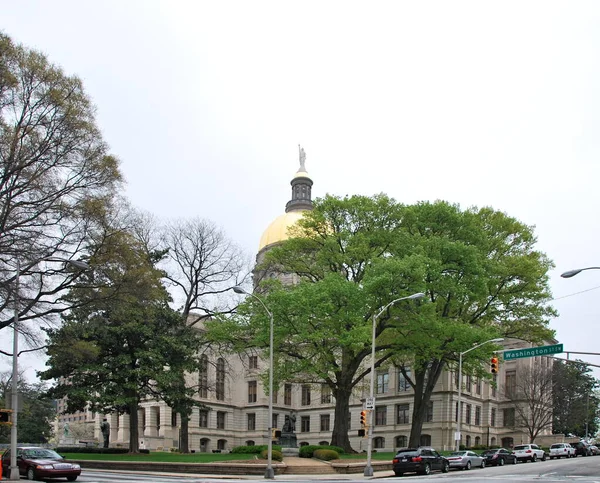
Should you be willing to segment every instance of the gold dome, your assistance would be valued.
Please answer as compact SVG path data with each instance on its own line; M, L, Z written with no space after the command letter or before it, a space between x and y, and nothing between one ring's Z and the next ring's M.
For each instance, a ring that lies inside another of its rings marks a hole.
M289 239L288 229L291 227L302 217L305 210L297 210L295 211L290 211L276 218L263 233L260 240L259 251L260 251L267 246Z

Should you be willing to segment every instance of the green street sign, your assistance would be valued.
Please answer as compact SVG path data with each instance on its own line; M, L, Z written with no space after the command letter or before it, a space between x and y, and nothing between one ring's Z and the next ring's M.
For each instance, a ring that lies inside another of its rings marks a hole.
M504 351L503 356L504 360L512 360L522 358L541 356L544 356L561 353L563 352L563 344L556 344L554 345L542 346L530 348L526 348L513 350L508 350Z

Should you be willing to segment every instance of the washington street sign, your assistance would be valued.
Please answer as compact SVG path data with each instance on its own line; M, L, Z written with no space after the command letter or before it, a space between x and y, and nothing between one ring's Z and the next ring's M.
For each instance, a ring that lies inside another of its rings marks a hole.
M554 344L556 345L541 346L537 347L520 349L512 350L508 350L504 351L503 356L504 360L512 360L522 358L541 356L546 356L561 353L563 352L563 344Z

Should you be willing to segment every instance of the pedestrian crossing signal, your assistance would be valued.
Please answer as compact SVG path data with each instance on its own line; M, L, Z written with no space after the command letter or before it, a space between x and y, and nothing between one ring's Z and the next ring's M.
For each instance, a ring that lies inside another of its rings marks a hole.
M498 362L499 362L498 357L494 356L493 356L490 361L490 370L492 374L497 374L499 369Z

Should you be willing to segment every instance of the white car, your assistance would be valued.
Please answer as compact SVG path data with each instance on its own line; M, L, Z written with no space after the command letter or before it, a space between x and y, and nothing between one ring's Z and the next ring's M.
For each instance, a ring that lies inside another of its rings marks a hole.
M568 443L555 443L550 446L549 457L551 460L555 458L559 459L562 457L568 458L575 457L575 449Z
M518 461L529 461L534 462L538 460L545 461L546 457L545 451L535 444L524 444L522 445L517 445L513 447L513 452L516 456Z

